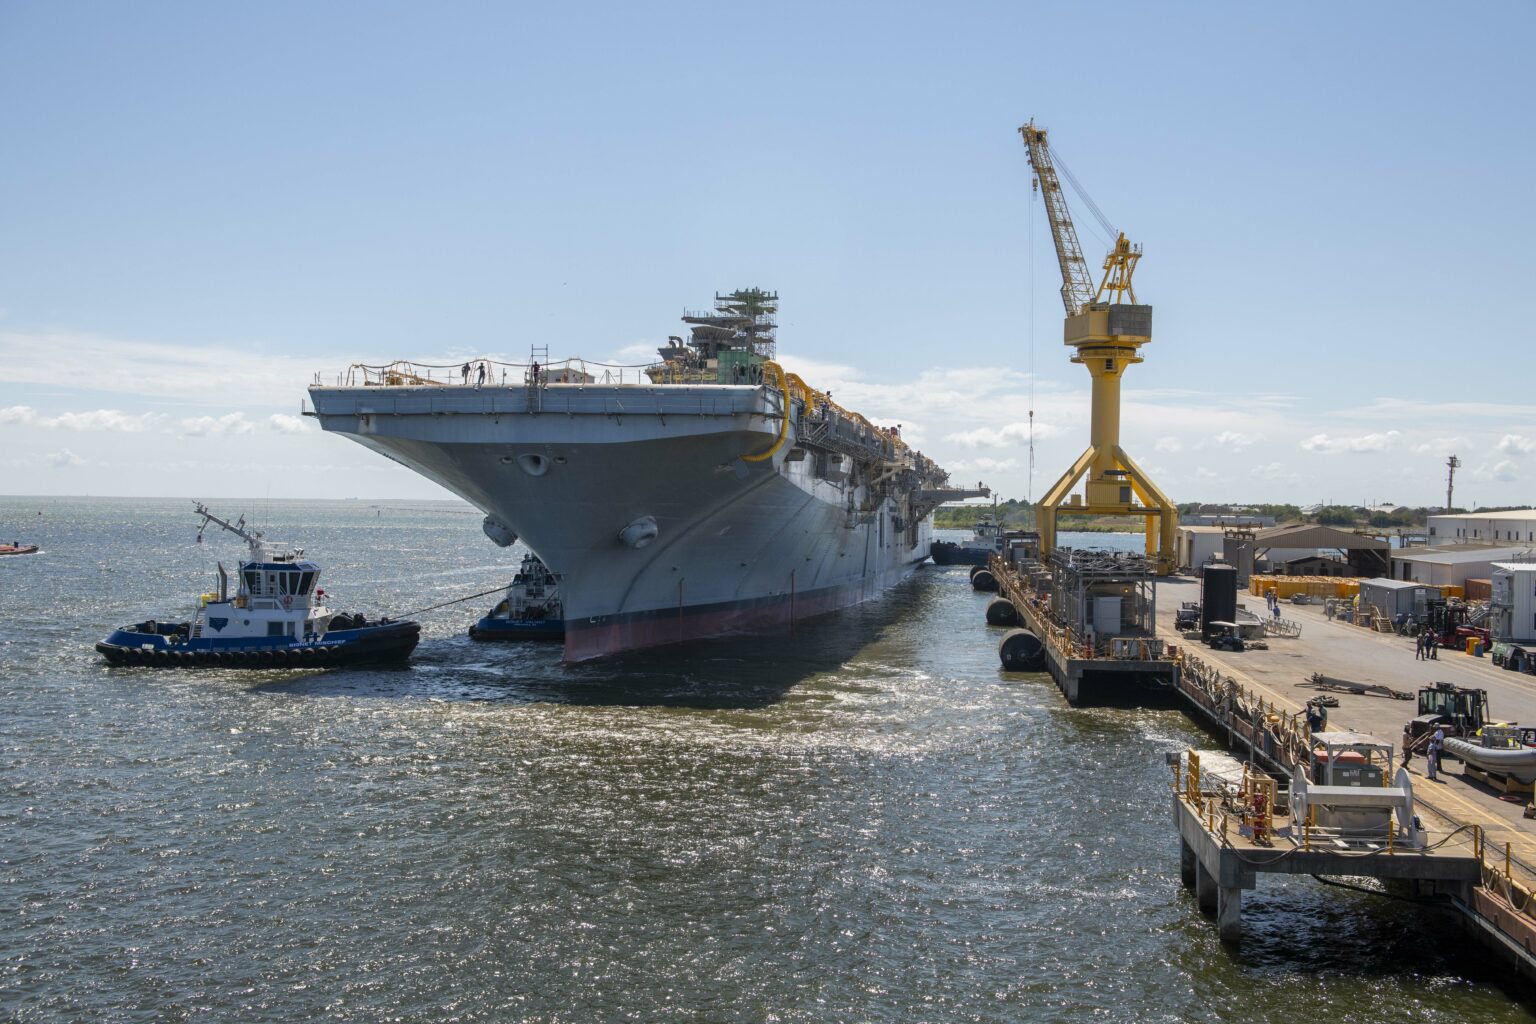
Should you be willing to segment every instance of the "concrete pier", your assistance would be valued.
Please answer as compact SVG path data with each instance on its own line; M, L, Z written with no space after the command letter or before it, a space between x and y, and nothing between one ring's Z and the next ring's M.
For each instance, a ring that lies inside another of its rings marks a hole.
M1413 640L1326 619L1321 606L1290 606L1285 615L1302 626L1299 638L1270 638L1268 650L1215 651L1189 643L1173 628L1174 608L1200 595L1197 581L1176 579L1160 582L1159 632L1171 644L1184 645L1174 691L1188 713L1228 746L1267 772L1284 778L1310 751L1303 713L1306 699L1317 694L1307 683L1313 673L1412 692L1439 680L1488 690L1494 718L1536 723L1536 682L1459 651L1441 650L1437 661L1415 660ZM1499 799L1502 794L1446 761L1436 781L1424 777L1422 756L1411 762L1415 811L1432 834L1444 835L1461 828L1480 837L1470 881L1464 863L1444 878L1441 865L1408 870L1400 853L1385 857L1376 878L1419 881L1419 890L1446 895L1465 923L1466 934L1528 981L1536 981L1536 831L1522 815L1522 806ZM1417 713L1414 702L1332 692L1339 705L1329 711L1329 729L1349 728L1400 746L1403 725ZM1293 857L1256 873L1367 874L1356 861ZM1180 823L1181 878L1198 889L1198 873L1186 869L1186 855L1201 860L1198 821ZM1220 881L1221 859L1208 847L1206 871ZM1234 933L1228 917L1223 937ZM1239 598L1257 607L1261 598Z
M1428 848L1394 847L1388 842L1346 844L1333 838L1311 842L1280 808L1276 808L1268 829L1270 838L1256 841L1252 827L1245 825L1210 789L1193 793L1177 784L1173 796L1173 817L1179 835L1181 879L1194 889L1200 910L1214 917L1221 939L1236 943L1241 937L1242 891L1255 889L1261 874L1292 874L1372 877L1387 880L1413 880L1426 890L1468 901L1482 874L1475 831L1452 829L1431 834Z

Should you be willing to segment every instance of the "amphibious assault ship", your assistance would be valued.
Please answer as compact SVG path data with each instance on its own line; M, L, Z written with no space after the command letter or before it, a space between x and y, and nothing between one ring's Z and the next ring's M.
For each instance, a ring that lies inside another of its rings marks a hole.
M486 536L503 547L522 539L558 579L565 613L565 657L569 662L703 637L782 630L799 620L871 599L911 571L929 555L931 510L944 501L986 493L948 488L946 472L901 440L899 431L875 425L783 368L773 360L778 296L752 288L716 297L713 309L684 314L690 338L671 337L649 367L620 367L571 359L554 365L537 349L525 366L478 359L455 367L403 362L352 366L332 384L316 381L309 391L320 424L424 475L483 510Z

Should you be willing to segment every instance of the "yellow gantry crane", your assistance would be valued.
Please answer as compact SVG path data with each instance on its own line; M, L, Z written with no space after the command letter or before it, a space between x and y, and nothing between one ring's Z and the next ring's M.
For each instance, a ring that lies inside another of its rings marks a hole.
M1075 349L1071 361L1087 366L1092 378L1090 446L1036 504L1037 520L1043 553L1055 549L1057 512L1065 506L1072 513L1145 516L1146 554L1156 561L1158 573L1165 576L1176 567L1175 534L1178 510L1120 447L1120 380L1127 366L1144 361L1138 350L1151 339L1152 306L1137 303L1132 277L1141 256L1141 246L1129 243L1122 231L1103 263L1103 273L1096 287L1080 246L1047 139L1047 131L1030 121L1020 129L1045 207L1062 275L1061 295L1065 309L1064 342ZM1086 474L1085 497L1069 493Z

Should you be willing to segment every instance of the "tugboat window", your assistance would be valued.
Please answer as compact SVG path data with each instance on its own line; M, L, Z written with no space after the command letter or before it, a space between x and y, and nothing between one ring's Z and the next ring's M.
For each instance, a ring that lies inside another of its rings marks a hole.
M267 636L280 636L284 635L285 623L280 621L269 621L267 624Z
M315 573L312 571L308 571L301 574L300 582L298 594L309 594L314 580Z
M255 570L246 570L244 574L247 589L253 594L260 593L260 573Z

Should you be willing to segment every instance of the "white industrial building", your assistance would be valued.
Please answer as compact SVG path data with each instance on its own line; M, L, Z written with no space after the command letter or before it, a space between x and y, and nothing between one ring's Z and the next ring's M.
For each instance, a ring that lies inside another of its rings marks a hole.
M1178 567L1194 571L1209 560L1222 560L1225 528L1221 526L1205 525L1181 525L1176 528L1175 542Z
M1536 508L1508 511L1431 515L1427 516L1428 540L1431 546L1462 544L1482 544L1493 545L1518 543L1528 545L1536 544Z
M1447 545L1440 547L1396 549L1391 552L1392 578L1437 586L1465 586L1468 579L1488 579L1495 563L1521 560L1527 549L1523 547L1468 545Z
M1489 623L1493 639L1525 643L1536 642L1536 563L1496 563L1493 568Z

